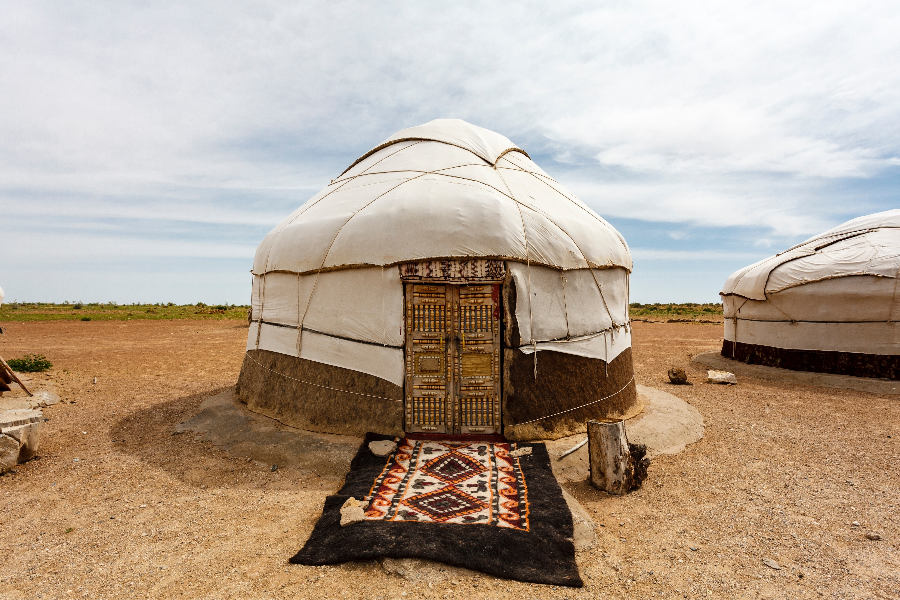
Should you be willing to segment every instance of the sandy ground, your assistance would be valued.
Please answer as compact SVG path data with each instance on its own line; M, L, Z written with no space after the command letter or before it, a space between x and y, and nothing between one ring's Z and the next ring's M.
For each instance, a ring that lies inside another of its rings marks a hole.
M636 323L634 337L637 381L679 395L702 412L707 436L678 455L655 458L644 488L625 497L609 497L584 483L567 485L597 523L598 545L577 555L586 588L577 590L511 582L454 569L429 569L430 579L390 573L377 561L319 568L289 565L286 560L301 547L319 514L323 497L341 486L338 478L309 469L279 468L233 456L191 435L172 435L175 426L196 413L203 398L234 384L241 362L247 328L234 321L1 323L0 355L10 359L31 351L45 354L55 365L49 375L35 376L32 382L61 395L65 402L46 409L40 457L0 479L0 598L501 598L900 598L900 447L900 399L859 392L807 387L745 378L735 387L701 384L703 373L689 356L719 348L722 325ZM686 368L695 386L669 386L664 374L672 364ZM764 557L778 562L780 571L763 565ZM882 540L868 540L865 533L878 533Z

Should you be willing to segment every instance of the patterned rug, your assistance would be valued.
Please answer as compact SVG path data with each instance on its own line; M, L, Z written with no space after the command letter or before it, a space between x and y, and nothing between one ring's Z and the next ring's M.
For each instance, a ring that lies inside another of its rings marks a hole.
M501 577L532 582L579 587L583 585L575 562L571 515L550 467L550 459L543 444L518 444L532 449L530 456L510 457L510 444L469 441L401 440L396 451L386 458L375 456L368 448L369 441L391 439L369 433L352 463L344 485L337 495L327 497L322 514L304 548L291 559L291 563L317 565L383 557L431 559ZM340 509L349 496L364 501L365 521L340 527Z
M402 440L397 450L390 458L367 495L366 518L370 520L403 521L467 524L484 524L528 531L528 491L520 466L520 460L509 456L509 443L495 444L471 442L456 443L435 441Z

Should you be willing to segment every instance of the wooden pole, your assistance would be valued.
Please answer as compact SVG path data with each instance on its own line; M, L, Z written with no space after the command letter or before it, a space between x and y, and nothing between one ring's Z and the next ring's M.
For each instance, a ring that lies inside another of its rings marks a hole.
M591 482L594 486L611 494L620 495L625 494L635 487L634 475L635 467L625 432L624 421L609 423L588 420L587 425L589 448L590 476Z
M2 357L0 357L0 368L6 371L13 379L29 396L34 396L23 383L19 379L13 371Z

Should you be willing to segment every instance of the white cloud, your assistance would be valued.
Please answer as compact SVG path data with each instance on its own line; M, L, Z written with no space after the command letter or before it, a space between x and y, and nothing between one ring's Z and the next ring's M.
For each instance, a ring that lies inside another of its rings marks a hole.
M838 189L894 173L900 162L900 35L900 4L874 1L840 2L585 2L560 6L538 2L511 4L458 3L242 2L219 0L168 4L32 2L6 5L0 23L0 207L7 223L45 213L89 219L168 219L220 225L273 225L364 152L398 129L441 117L459 117L504 133L535 156L557 157L544 167L605 216L716 227L767 227L775 248L788 238L813 234L859 213L893 207L896 194L860 201L866 191ZM209 246L186 245L177 252L213 253ZM636 239L632 245L652 247L654 240Z

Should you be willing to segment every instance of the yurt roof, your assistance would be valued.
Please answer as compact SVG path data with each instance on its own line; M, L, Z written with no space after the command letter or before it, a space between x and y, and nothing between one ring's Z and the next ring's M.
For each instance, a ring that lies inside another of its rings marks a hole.
M766 295L804 284L841 277L865 275L896 278L900 269L900 208L853 219L816 236L781 253L739 270L731 275L726 282L720 294L740 296L755 300L766 300Z
M538 167L527 154L501 135L456 119L441 119L396 133L367 153L269 233L257 250L253 270L257 275L275 271L303 273L360 266L384 266L405 262L438 259L498 258L564 269L632 267L631 254L622 236L607 222Z

